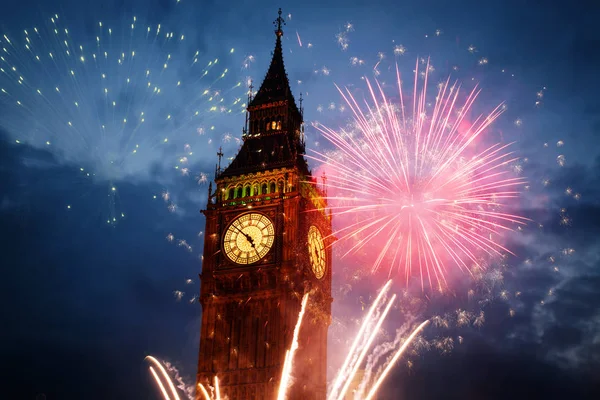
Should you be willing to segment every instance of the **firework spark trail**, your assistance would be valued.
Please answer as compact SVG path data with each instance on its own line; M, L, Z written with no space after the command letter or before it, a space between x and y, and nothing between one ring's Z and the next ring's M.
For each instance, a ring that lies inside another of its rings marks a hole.
M372 316L375 310L379 308L379 304L391 287L392 281L390 280L384 285L367 314L360 329L353 342L345 360L337 375L328 397L329 400L337 398L338 391L347 379L346 370L347 372L355 355L355 354L361 346L360 345L363 339L365 331L372 321Z
M148 360L158 368L161 373L163 377L167 382L173 396L173 400L180 400L180 398L174 385L169 375L166 370L163 366L155 357L151 356L147 356L146 359ZM167 400L171 397L167 397L166 400ZM161 387L162 389L162 385L160 385Z
M215 375L214 379L215 391L215 400L221 400L220 388L219 384L219 380L217 376Z
M428 319L419 325L409 336L395 354L384 370L379 376L377 380L369 392L365 400L371 400L376 393L380 386L387 376L395 364L402 355L407 347L420 332L429 324Z
M381 290L367 314L352 345L351 350L337 376L333 388L327 398L337 400L344 398L358 369L364 360L375 338L380 333L380 328L396 299L396 295L392 295L381 313L382 302L391 287L392 282L388 281ZM298 339L309 296L307 292L303 298L290 349L286 352L278 394L278 400L285 400L287 391L291 384L291 379L294 355L298 347ZM406 323L397 333L395 341L377 346L372 352L367 361L366 373L355 396L361 396L366 386L370 382L373 368L377 362L382 356L395 348L402 340L401 334L405 331ZM411 333L388 363L384 364L385 369L379 374L375 384L371 389L367 397L368 400L374 395L383 381L402 354L415 337L430 321L427 320ZM166 370L158 360L151 356L145 357L160 370L172 393L172 399L162 381L152 365L149 368L165 400L180 400L172 380ZM214 400L221 400L220 386L218 377L214 375ZM205 400L212 400L210 394L202 384L198 384L198 388Z
M201 391L203 396L204 396L204 400L211 400L211 398L208 392L204 386L200 383L199 382L198 386Z
M347 379L345 384L342 389L337 399L339 400L343 400L358 369L365 357L372 343L375 338L379 333L381 326L392 306L396 298L396 295L393 295L389 301L386 307L381 315L378 320L376 324L363 347L362 351L355 361L353 366L351 370L346 379Z
M189 55L185 35L160 25L147 26L135 17L128 23L113 29L99 21L85 31L71 30L57 14L35 28L0 35L0 46L3 52L0 63L0 127L17 142L50 151L60 163L74 164L81 169L81 178L108 182L109 205L107 224L114 224L125 216L121 209L117 183L128 178L149 179L149 165L156 163L176 169L184 175L189 174L189 163L196 160L192 147L212 142L212 138L195 136L215 116L241 112L245 109L245 88L241 82L233 82L227 69L219 59L203 60L198 51ZM213 132L214 126L208 125L206 129Z
M164 386L155 370L151 365L149 369L157 384L164 398L164 400L170 400L170 397L167 392Z
M297 323L295 327L291 347L286 353L277 399L278 400L285 400L286 396L287 390L291 383L291 375L294 355L298 347L298 339L301 325L310 293L306 293L303 297L300 311Z
M412 102L412 114L407 116L399 70L396 71L400 99L397 105L388 100L378 82L375 87L367 80L368 91L372 104L362 108L349 90L338 89L354 116L353 129L336 131L322 126L316 127L336 149L330 153L315 152L313 159L323 163L328 173L328 186L334 215L352 215L357 219L333 233L342 240L359 238L344 255L357 251L384 235L388 238L377 253L373 271L378 270L387 258L391 258L390 275L394 267L404 274L406 282L414 275L419 276L423 291L426 281L431 288L448 286L447 275L453 268L471 273L468 263L481 267L478 252L493 257L509 251L494 238L511 229L513 224L524 225L528 219L499 210L505 201L519 196L518 188L526 183L523 178L510 176L511 170L508 166L518 159L506 149L511 145L495 144L480 150L482 138L487 129L503 111L501 106L469 123L467 117L479 93L478 89L473 89L459 108L459 84L440 83L432 110L427 108L428 67L425 72L423 87L419 89L417 64Z
M355 399L363 399L363 394L368 384L371 380L371 376L373 375L373 370L376 366L381 358L395 349L399 345L403 338L402 336L411 326L415 318L411 318L410 321L402 325L397 331L395 340L392 342L388 342L377 345L373 350L367 359L364 376L354 396Z
M328 400L340 400L344 399L358 369L362 364L375 338L379 334L381 326L396 299L396 295L392 296L381 314L376 313L381 306L383 295L388 292L392 281L388 281L379 294L364 320L347 357L335 380L331 390L328 396ZM370 383L374 368L382 357L389 352L398 348L393 357L382 365L383 372L377 374L375 385L370 387L368 398L373 396L395 363L415 337L430 322L428 320L420 324L405 341L401 335L406 332L412 321L406 323L398 330L394 341L378 345L371 352L368 358L364 376L354 396L355 399L363 398L363 393ZM402 346L397 347L402 341Z

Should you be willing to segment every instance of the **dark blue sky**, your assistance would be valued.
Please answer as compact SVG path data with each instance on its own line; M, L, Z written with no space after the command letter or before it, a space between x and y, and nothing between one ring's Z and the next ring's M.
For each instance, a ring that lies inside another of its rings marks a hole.
M348 117L333 84L348 85L358 95L365 92L361 75L371 78L382 51L379 80L392 83L391 67L397 62L402 72L411 73L417 57L431 57L435 82L452 74L470 88L477 82L483 90L476 109L483 112L505 100L508 108L492 132L507 141L515 140L530 187L521 204L524 214L536 222L510 239L517 257L508 258L501 289L510 294L479 305L487 319L482 328L430 332L428 338L463 336L464 342L447 355L433 349L411 356L412 368L400 363L381 398L423 399L428 398L598 398L600 357L600 262L597 239L600 229L600 108L597 101L600 37L596 22L600 16L598 6L521 2L433 1L400 3L387 1L221 2L181 0L111 0L102 2L25 0L2 6L0 27L4 52L0 75L0 111L0 264L5 275L0 284L1 316L0 353L3 364L1 386L10 399L32 399L41 392L49 399L158 399L143 359L148 353L176 364L188 384L194 381L201 307L193 301L199 286L204 221L198 210L205 206L207 187L204 177L211 179L219 145L227 158L234 156L241 133L246 79L251 76L258 85L265 74L274 42L272 25L278 6L291 15L285 28L284 45L286 68L296 96L303 91L306 121L343 125ZM372 285L364 277L334 302L334 316L342 325L361 315L359 298L371 295L383 279ZM337 294L359 266L346 259L334 261ZM307 123L308 148L325 146L316 131ZM332 350L344 340L338 325L329 336ZM31 53L25 49L25 29L33 42ZM457 298L446 308L467 307ZM396 316L389 329L402 324L402 316ZM57 37L50 19L57 12ZM404 55L394 55L394 47L403 45ZM423 315L445 308L434 304ZM176 39L169 41L162 36L172 30ZM173 291L185 292L179 302ZM365 62L353 67L351 58ZM559 223L567 215L569 225Z

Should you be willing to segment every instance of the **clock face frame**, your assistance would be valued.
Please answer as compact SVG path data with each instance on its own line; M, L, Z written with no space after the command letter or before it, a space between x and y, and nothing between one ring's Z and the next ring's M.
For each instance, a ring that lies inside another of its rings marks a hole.
M309 227L308 238L308 243L309 259L312 271L317 279L321 279L325 276L326 270L326 252L323 237L319 229L315 225Z
M254 212L250 212L242 215L234 219L229 225L225 232L223 239L223 250L228 259L237 264L242 265L247 265L255 263L265 257L273 245L275 236L275 229L272 221L266 216L262 214Z

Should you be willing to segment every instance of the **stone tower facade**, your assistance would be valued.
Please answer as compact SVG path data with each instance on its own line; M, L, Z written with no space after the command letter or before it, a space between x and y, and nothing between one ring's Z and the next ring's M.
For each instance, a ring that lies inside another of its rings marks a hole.
M284 21L280 11L276 22L276 41L270 66L260 88L254 97L249 97L246 126L243 132L243 145L229 166L224 169L217 167L214 190L210 184L208 205L202 212L206 218L205 237L200 300L202 312L197 384L212 385L215 376L219 377L221 396L230 400L276 399L286 351L290 348L301 305L303 295L309 292L309 300L299 337L299 346L294 360L293 385L288 391L288 399L326 399L327 332L331 316L331 245L333 241L330 212L327 206L324 181L320 184L312 176L305 158L302 103L297 106L290 87L283 60L282 41ZM197 399L204 399L198 389Z

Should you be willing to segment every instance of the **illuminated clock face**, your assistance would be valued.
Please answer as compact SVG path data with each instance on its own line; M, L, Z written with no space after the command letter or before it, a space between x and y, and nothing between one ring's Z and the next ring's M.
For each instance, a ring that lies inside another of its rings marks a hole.
M271 220L263 214L255 213L247 213L237 218L230 224L225 233L223 240L223 248L226 255L229 259L235 263L243 265L255 263L264 257L269 251L273 245L274 239L274 226Z
M315 275L317 279L321 279L325 275L326 269L326 255L323 237L321 233L317 227L313 226L309 227L308 240L308 245L309 257L312 270Z

